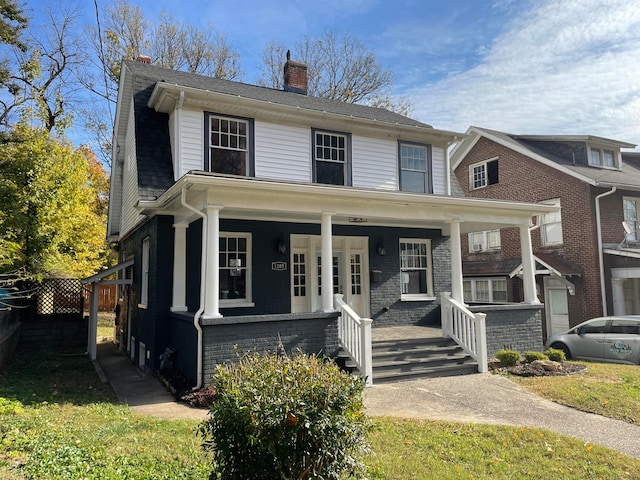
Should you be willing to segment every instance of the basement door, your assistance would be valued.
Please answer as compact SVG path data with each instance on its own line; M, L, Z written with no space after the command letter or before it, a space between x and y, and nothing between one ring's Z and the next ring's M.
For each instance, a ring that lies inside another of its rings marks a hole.
M368 264L368 237L338 237L334 236L332 240L333 260L332 272L334 293L343 293L344 301L362 317L369 317L369 291ZM292 313L321 311L321 261L320 236L302 235L291 235L291 309Z
M544 277L545 299L545 307L547 334L547 338L552 335L559 332L565 331L569 329L568 301L567 296L567 288L563 283L553 278Z

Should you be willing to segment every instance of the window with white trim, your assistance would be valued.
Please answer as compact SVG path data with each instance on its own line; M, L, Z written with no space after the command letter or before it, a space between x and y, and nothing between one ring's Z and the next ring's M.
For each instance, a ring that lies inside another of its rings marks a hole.
M623 197L623 213L624 219L630 231L626 236L626 241L636 241L640 240L640 236L638 233L638 228L640 228L640 219L638 215L640 204L640 198Z
M401 287L401 300L421 300L434 298L432 269L431 248L431 241L428 239L400 239L400 265Z
M469 166L469 184L471 189L477 189L486 187L486 186L498 183L498 157L483 161Z
M556 212L548 213L541 216L541 237L543 246L559 245L563 243L563 239L561 215L561 211L559 210ZM560 199L552 199L541 203L543 203L560 207L561 205Z
M609 168L618 168L617 155L613 150L595 147L589 147L589 165L593 166Z
M468 233L469 252L479 252L496 251L501 249L501 244L500 229L487 231L474 232Z
M313 147L313 176L316 183L336 185L351 185L351 138L349 134L334 132L324 131L312 129Z
M208 138L207 159L205 169L211 172L234 175L249 176L253 175L251 144L251 137L253 126L252 120L243 118L236 118L213 114L209 114L207 118L208 122Z
M506 278L497 277L495 278L476 278L464 279L463 284L463 289L464 301L467 303L502 303L507 302L508 297L507 284Z
M237 233L221 232L219 238L219 297L221 306L245 305L252 303L251 280L252 263L251 258L251 233Z
M141 253L141 277L140 298L140 302L139 306L147 308L148 302L149 276L150 250L149 237L145 237L142 242Z
M428 193L432 193L431 176L431 149L429 145L425 145L406 143L399 143L400 175L400 190L405 192Z

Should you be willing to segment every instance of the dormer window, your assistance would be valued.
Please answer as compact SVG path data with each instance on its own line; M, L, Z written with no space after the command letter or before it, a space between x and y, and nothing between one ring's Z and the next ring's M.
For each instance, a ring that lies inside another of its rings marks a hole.
M208 118L208 141L207 156L205 164L205 170L212 172L232 175L249 176L253 175L253 168L251 143L253 124L252 119L239 118L210 114Z
M593 147L590 147L589 165L598 167L613 168L617 168L616 161L616 155L614 151L606 149L602 149Z
M498 157L474 164L469 167L469 182L471 189L477 189L486 187L486 186L498 183Z

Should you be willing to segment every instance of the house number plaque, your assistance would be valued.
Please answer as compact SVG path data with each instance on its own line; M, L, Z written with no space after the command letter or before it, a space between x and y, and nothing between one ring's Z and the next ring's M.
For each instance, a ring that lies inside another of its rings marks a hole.
M287 269L287 262L282 261L278 261L276 262L272 262L272 271L286 271Z

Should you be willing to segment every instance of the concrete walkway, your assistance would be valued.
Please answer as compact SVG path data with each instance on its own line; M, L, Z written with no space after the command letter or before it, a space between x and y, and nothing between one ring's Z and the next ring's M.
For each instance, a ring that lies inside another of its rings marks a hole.
M488 374L476 374L463 376L426 379L379 385L366 389L364 402L367 413L372 416L384 416L520 426L536 426L592 443L606 446L632 456L640 458L640 426L635 425L579 411L553 403L527 391L503 376ZM96 368L105 381L110 382L120 402L129 405L135 412L167 419L189 419L204 420L208 410L192 408L175 401L173 397L155 377L145 375L121 352L110 343L99 344Z

